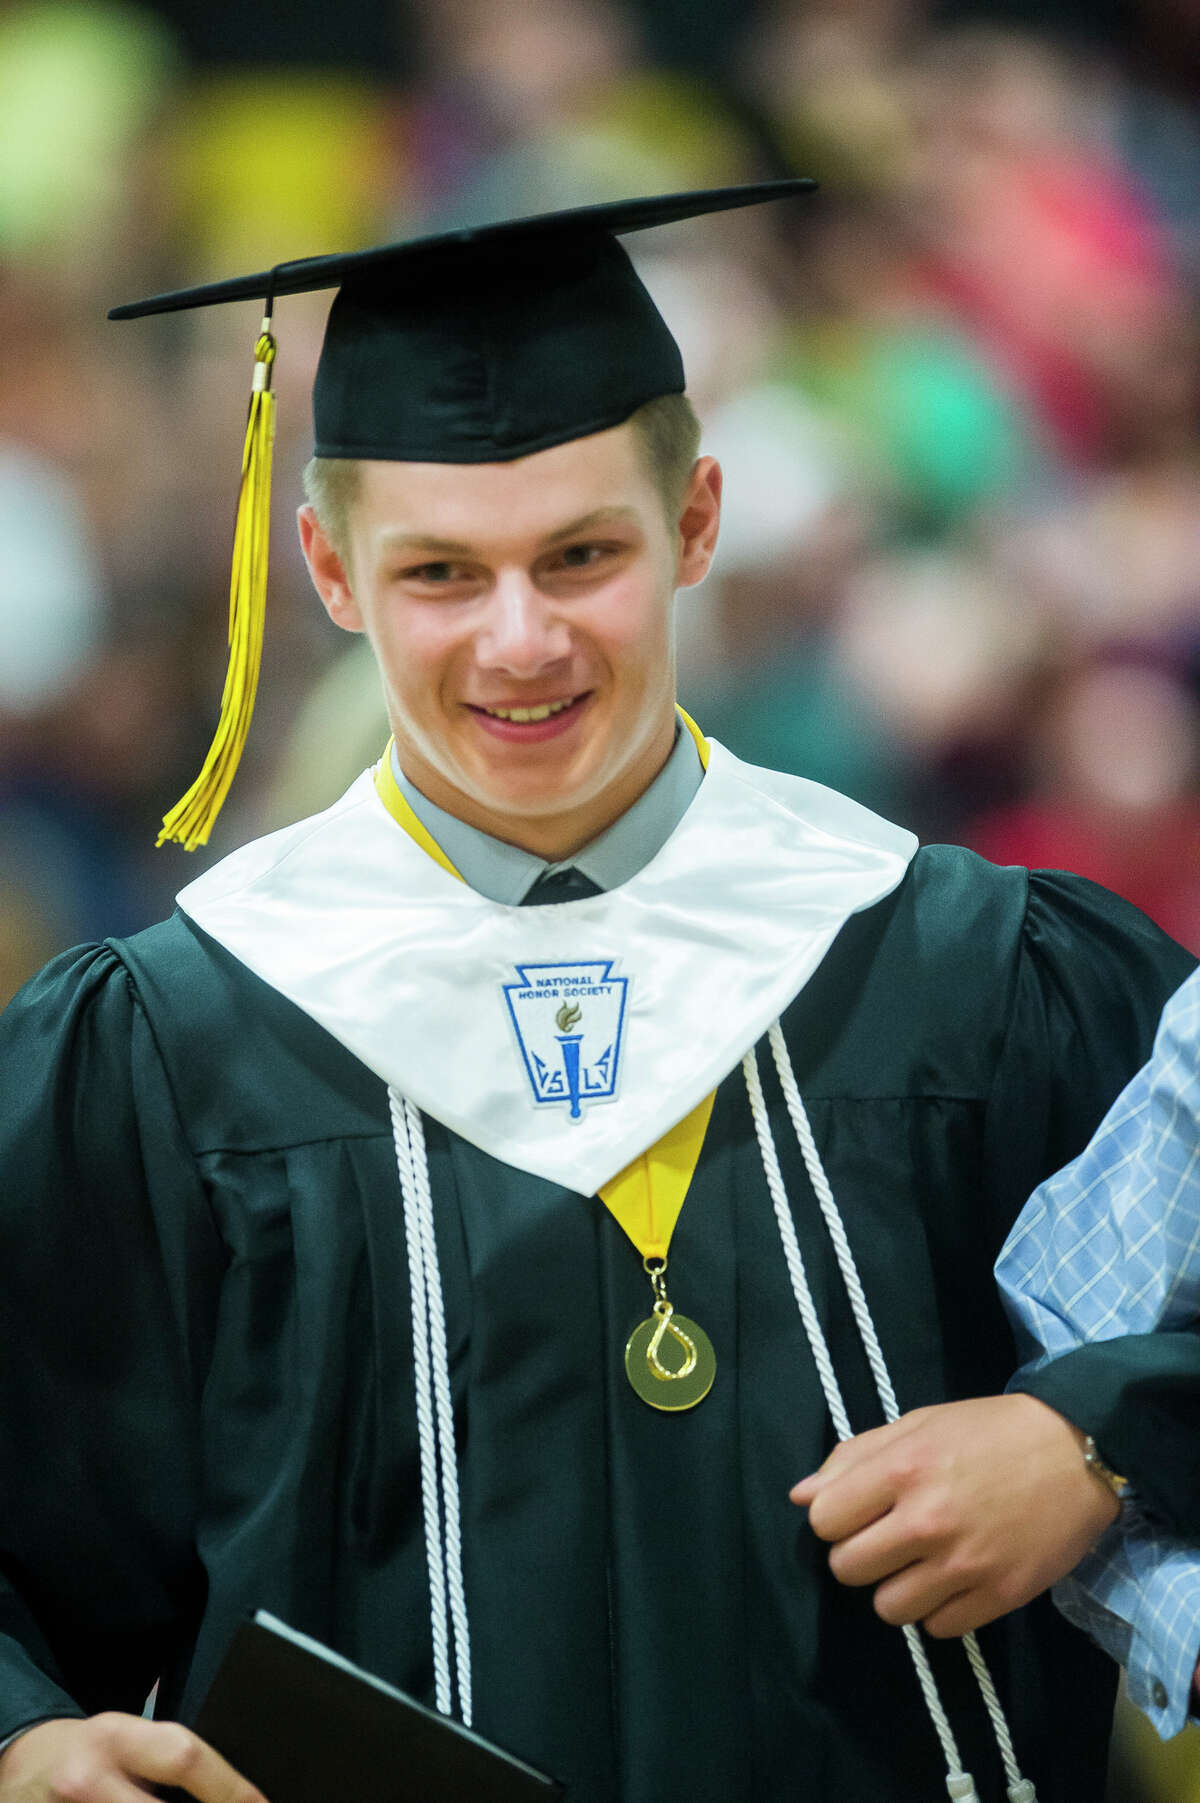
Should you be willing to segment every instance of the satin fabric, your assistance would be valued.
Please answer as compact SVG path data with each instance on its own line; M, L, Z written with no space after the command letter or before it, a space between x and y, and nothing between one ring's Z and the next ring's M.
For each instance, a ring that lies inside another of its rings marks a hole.
M436 864L385 811L369 771L328 812L241 849L179 893L179 905L188 916L419 1108L498 1160L585 1193L593 1193L698 1105L803 988L847 918L879 901L899 884L916 848L916 837L820 785L748 766L713 741L706 778L678 828L638 875L614 891L554 907L511 908L482 898ZM616 1099L586 1106L581 1119L533 1101L504 993L522 966L604 958L630 983Z

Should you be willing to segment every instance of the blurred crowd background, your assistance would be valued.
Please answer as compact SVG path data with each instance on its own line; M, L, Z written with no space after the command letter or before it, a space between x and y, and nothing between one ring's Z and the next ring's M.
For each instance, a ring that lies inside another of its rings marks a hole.
M381 748L387 731L369 657L329 625L307 584L292 520L311 440L308 394L329 296L291 297L277 307L279 422L267 642L259 707L242 773L208 852L153 849L160 816L188 785L207 748L223 680L229 548L258 310L254 304L117 326L104 318L111 304L308 255L555 206L803 172L822 181L817 198L645 233L626 243L681 341L706 444L727 469L727 511L716 573L681 602L681 696L703 725L742 756L826 781L932 838L961 841L1000 861L1076 869L1125 894L1200 953L1200 4L1195 0L957 0L338 0L117 4L110 0L0 0L0 1001L58 948L149 924L198 869L245 838L326 804ZM1127 1718L1111 1803L1187 1803L1200 1796L1200 1736L1186 1735L1153 1770Z

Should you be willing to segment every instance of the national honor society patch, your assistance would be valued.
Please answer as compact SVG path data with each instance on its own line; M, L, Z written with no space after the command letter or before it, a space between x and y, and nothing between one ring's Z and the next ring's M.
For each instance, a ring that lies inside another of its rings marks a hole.
M571 1120L580 1120L584 1104L613 1100L618 1082L628 979L612 976L613 958L565 963L516 965L520 981L502 985L536 1105L567 1105Z

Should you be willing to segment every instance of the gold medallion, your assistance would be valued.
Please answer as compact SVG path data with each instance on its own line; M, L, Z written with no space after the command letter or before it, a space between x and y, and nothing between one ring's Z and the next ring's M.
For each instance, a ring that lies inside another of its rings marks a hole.
M716 1372L716 1359L710 1339L699 1325L676 1312L662 1294L654 1305L654 1313L634 1329L625 1350L625 1367L631 1387L644 1402L661 1411L674 1412L688 1410L702 1401L712 1387Z

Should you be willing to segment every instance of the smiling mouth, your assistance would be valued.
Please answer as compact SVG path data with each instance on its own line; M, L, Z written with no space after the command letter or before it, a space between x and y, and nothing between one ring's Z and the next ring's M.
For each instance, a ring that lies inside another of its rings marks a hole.
M527 706L500 707L476 706L474 710L494 719L521 724L542 722L578 705L587 695L579 695L563 700Z

